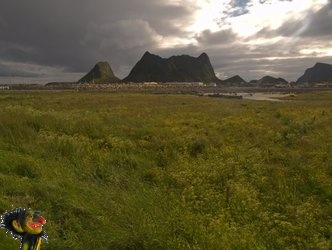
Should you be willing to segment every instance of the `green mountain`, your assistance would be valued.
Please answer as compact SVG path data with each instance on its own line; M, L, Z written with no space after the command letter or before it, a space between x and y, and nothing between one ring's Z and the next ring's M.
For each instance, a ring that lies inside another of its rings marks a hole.
M108 62L98 62L94 67L93 69L78 81L78 83L94 83L98 84L103 83L111 83L120 82L121 80L115 76Z
M216 76L207 54L203 53L197 58L190 56L186 55L174 56L166 59L148 52L145 52L143 56L137 63L131 71L130 74L122 81L129 82L152 82L150 81L160 82L219 82L220 81Z

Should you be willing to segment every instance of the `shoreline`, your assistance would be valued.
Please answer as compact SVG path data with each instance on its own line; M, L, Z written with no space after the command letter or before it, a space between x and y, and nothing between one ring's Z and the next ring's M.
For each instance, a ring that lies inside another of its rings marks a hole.
M0 89L1 92L8 91L18 91L22 90L31 91L35 90L40 91L94 91L117 92L145 92L157 94L194 94L203 95L209 93L215 93L232 94L236 93L240 94L247 93L299 93L317 91L332 91L332 86L324 87L287 87L283 88L273 87L251 87L213 86L205 85L207 86L200 86L192 84L154 84L154 85L139 83L125 83L103 84L88 84L66 83L57 83L55 84L47 84L43 85L39 84L23 84L1 85L4 88ZM249 99L251 96L245 96Z

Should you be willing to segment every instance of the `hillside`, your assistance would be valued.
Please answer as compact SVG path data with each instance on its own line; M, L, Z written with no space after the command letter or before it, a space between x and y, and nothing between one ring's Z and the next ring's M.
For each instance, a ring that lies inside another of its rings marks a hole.
M98 62L87 74L78 81L78 83L93 83L97 84L100 83L113 83L120 82L120 79L115 76L108 62Z
M277 78L270 76L265 76L263 77L257 81L257 85L260 86L273 86L277 84L288 84L288 83L285 79L281 78Z
M248 83L245 80L238 75L236 75L234 76L229 78L221 81L221 85L222 84L229 86L244 86Z
M328 81L332 81L332 65L324 63L317 63L311 68L306 69L304 74L297 80L297 83L303 84L307 83L322 82Z
M205 83L219 81L215 75L214 70L206 53L202 53L199 57L196 58L188 55L174 56L166 59L148 52L145 52L141 59L137 63L133 68L130 73L123 81L128 82L207 82Z

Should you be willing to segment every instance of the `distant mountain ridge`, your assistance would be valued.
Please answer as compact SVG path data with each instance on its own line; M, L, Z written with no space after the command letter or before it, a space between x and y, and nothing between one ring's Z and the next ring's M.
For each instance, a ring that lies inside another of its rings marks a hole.
M327 81L332 81L332 66L331 64L321 63L318 62L311 68L306 69L305 72L297 81L298 84L302 84L309 83Z
M217 83L218 85L243 87L246 86L269 87L278 86L284 86L289 83L283 78L278 78L267 75L258 80L252 80L248 83L238 75L236 75L225 80L219 80L216 76L208 55L204 53L197 57L193 57L188 55L184 55L172 56L168 58L163 58L157 55L152 54L147 51L131 70L128 76L121 80L115 76L108 62L99 62L84 76L76 83L93 83L98 84L103 83L136 82L134 83L145 82L190 82ZM332 83L332 65L330 64L317 62L313 67L306 69L303 75L297 79L297 84L312 84L322 82L328 82ZM50 83L47 85L56 85L61 83Z
M207 53L202 53L198 58L187 55L173 56L166 59L151 53L147 51L133 68L127 77L122 80L125 82L203 82L208 83L221 81L216 76Z
M121 80L115 76L108 62L98 62L87 74L78 81L78 83L94 83L98 84L103 83L113 83L120 82Z
M229 78L221 81L221 84L224 84L230 86L243 86L247 84L247 82L242 78L238 75L236 75L234 76Z
M289 84L287 83L289 82L284 79L279 77L279 78L274 77L267 75L258 80L252 80L248 83L252 86L266 87L270 87L279 84Z
M280 78L276 78L268 75L263 77L259 80L258 81L259 86L260 84L264 84L273 83L273 84L288 83L285 79L278 77Z

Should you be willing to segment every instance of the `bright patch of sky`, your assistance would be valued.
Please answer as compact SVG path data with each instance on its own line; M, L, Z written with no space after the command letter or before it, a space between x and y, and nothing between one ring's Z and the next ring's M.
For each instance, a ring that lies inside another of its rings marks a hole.
M258 0L197 0L198 9L196 12L194 23L188 29L194 32L200 32L207 29L213 31L231 28L234 32L240 36L245 37L254 35L263 28L274 29L278 28L287 20L300 20L306 18L309 11L316 12L328 3L328 0L264 0L266 1Z
M300 53L304 55L316 56L317 57L332 56L332 43L330 48L316 48L304 49L300 50Z
M217 22L217 21L220 17L221 13L221 6L223 1L217 0L197 0L196 3L198 7L198 9L195 14L193 23L188 29L188 31L197 32L197 33L207 29L214 31L220 30L220 28Z

